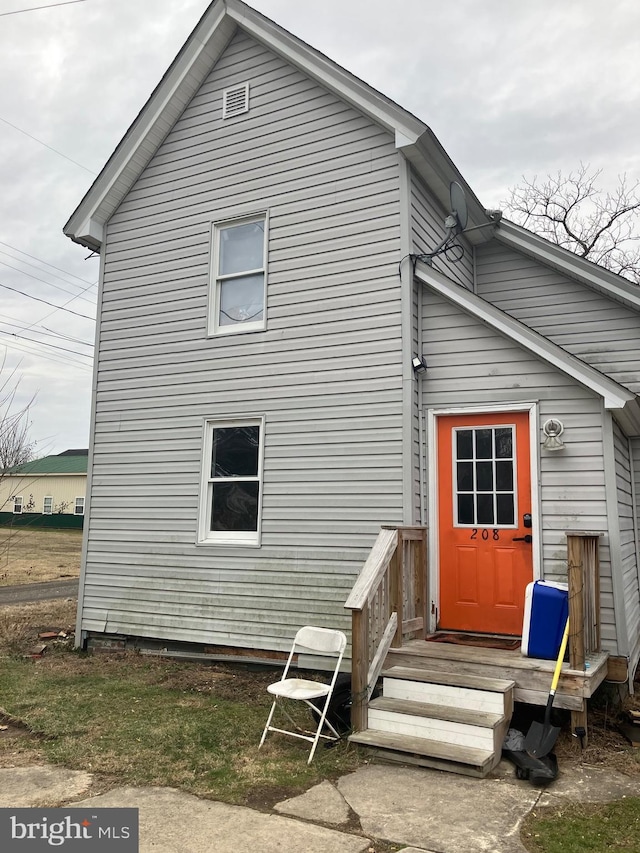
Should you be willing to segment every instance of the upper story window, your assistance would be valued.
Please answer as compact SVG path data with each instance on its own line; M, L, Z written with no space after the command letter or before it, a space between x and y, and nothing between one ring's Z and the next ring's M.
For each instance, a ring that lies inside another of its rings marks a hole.
M213 231L212 265L213 269L212 296L210 303L209 334L218 334L260 330L265 328L266 260L266 242L267 219L264 215L215 224Z

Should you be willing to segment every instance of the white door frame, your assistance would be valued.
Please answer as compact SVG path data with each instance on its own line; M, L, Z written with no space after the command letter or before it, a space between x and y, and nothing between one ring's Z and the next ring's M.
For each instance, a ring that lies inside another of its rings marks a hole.
M440 608L439 561L439 525L437 429L437 418L443 416L486 415L514 412L529 412L531 491L533 580L542 577L541 567L542 538L540 484L539 477L538 404L534 402L515 402L508 403L463 406L444 408L430 408L426 410L427 420L427 432L428 532L428 550L429 632L435 631Z

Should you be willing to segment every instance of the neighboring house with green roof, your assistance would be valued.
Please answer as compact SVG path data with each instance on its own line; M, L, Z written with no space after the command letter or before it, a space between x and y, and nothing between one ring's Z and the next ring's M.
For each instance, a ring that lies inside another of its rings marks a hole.
M81 526L84 514L87 473L87 449L70 449L62 453L33 460L0 472L0 524L15 523L42 524L48 526Z

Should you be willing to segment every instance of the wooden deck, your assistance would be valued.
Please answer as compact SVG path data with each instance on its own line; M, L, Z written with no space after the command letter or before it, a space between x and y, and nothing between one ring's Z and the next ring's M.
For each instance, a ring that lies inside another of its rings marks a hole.
M385 666L403 666L470 675L475 675L512 680L516 684L514 696L515 701L538 705L546 704L554 668L556 662L522 656L520 650L508 651L413 639L407 641L399 648L389 649ZM567 662L563 665L553 707L582 712L584 708L584 701L590 698L607 675L607 652L586 656L586 667L582 670L572 670Z

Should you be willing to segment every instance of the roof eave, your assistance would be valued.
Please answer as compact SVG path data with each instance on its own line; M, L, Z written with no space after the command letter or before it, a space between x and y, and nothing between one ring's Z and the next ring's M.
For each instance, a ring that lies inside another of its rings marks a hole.
M427 127L418 139L398 146L415 170L439 201L445 213L450 213L450 183L455 180L461 185L464 191L468 210L468 221L464 236L473 245L479 245L493 238L496 224L459 171L431 129Z
M636 310L640 310L640 288L630 281L583 258L508 220L502 219L494 232L495 238L505 245L520 251L565 274L577 279L600 293L603 293Z
M218 0L209 7L143 108L64 227L63 232L73 240L94 251L99 250L104 238L104 225L147 165L239 27L281 55L294 65L394 134L397 146L414 144L426 130L426 125L410 113L287 31L238 0Z
M549 364L569 376L588 389L602 397L605 408L613 412L629 436L640 434L640 408L635 394L532 329L460 285L454 283L437 271L418 261L415 274L419 281L465 311L509 338Z

